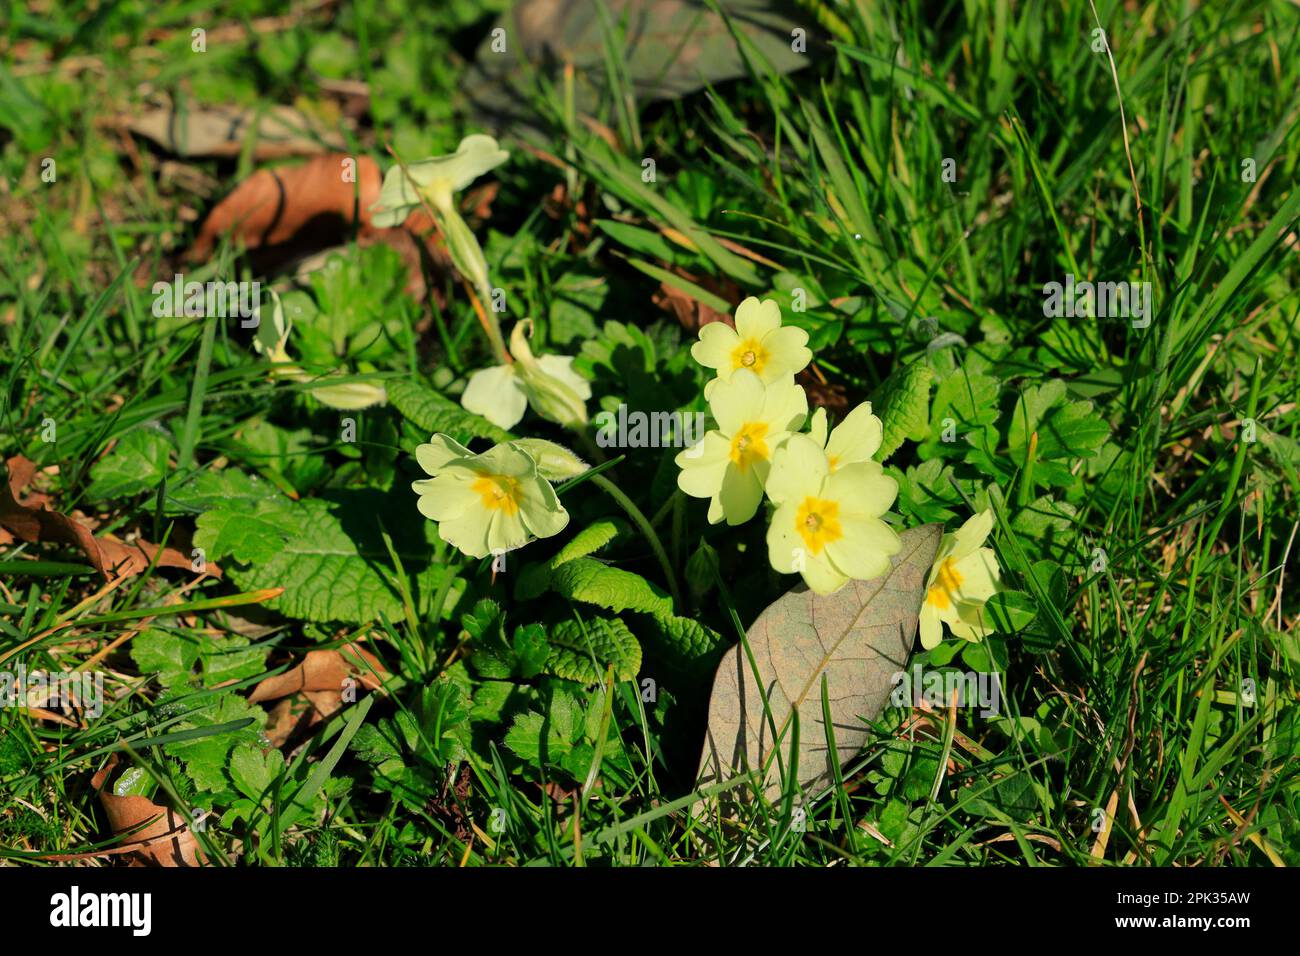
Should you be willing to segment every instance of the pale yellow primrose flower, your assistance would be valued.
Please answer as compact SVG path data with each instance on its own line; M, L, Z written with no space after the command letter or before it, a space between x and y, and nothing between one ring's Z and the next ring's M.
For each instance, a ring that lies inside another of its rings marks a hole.
M872 407L869 402L858 405L831 431L827 440L827 417L824 407L816 409L810 423L810 435L825 451L831 472L845 465L854 463L872 461L883 440L883 427L879 418L872 413Z
M805 392L789 378L767 385L754 372L742 368L726 381L719 380L708 401L718 429L707 432L701 443L678 454L674 462L679 466L678 485L689 496L710 499L708 519L711 524L726 520L729 525L738 525L752 518L761 502L773 455L781 444L802 426L808 413Z
M777 506L767 534L770 564L780 573L799 572L810 589L819 594L831 594L852 579L869 580L889 571L890 557L901 549L898 534L880 518L894 502L899 486L875 461L861 461L831 469L826 453L810 435L794 435L776 453L766 485L767 494Z
M935 562L928 579L926 596L920 612L920 632L922 645L927 650L938 646L943 639L942 626L945 622L953 635L971 641L978 641L992 632L991 620L984 610L985 603L999 588L999 570L993 549L982 547L993 526L993 512L986 510L971 517L954 533L944 535Z
M473 134L463 138L455 153L406 164L405 172L400 164L396 164L387 171L377 200L371 207L374 226L385 228L400 226L413 211L420 207L422 197L439 214L457 213L452 195L464 189L474 180L507 160L509 155L492 136Z
M529 403L541 417L567 427L579 427L588 421L585 403L591 396L590 384L572 368L573 357L560 355L533 356L527 341L527 331L531 330L531 320L523 320L516 324L511 336L510 350L515 362L480 370L472 375L461 398L463 407L484 417L501 428L509 429L519 422Z
M503 443L477 456L445 435L438 434L416 449L417 462L432 478L414 481L411 487L419 495L418 508L422 515L437 522L439 537L471 557L480 558L518 548L533 538L553 537L567 525L569 517L550 484L540 476L533 458L512 443Z
M772 300L760 300L751 296L740 303L735 313L735 330L721 322L710 323L700 329L698 342L692 346L691 355L700 365L717 370L717 381L729 381L736 370L746 369L757 374L765 384L772 384L800 371L811 362L812 354L807 346L808 334L798 327L782 327L779 304ZM711 381L704 391L707 400L714 385Z

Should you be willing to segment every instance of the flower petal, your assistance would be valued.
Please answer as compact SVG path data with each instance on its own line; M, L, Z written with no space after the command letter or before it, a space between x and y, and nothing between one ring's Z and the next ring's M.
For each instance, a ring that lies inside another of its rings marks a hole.
M454 154L427 161L440 164L436 176L450 180L452 191L460 191L467 187L471 182L507 160L510 154L501 148L495 138L482 134L472 134L463 138ZM416 175L414 167L411 174Z
M807 435L795 434L783 443L774 454L766 485L766 493L775 504L798 503L806 496L820 496L829 468L825 455L814 439Z
M492 546L489 541L492 518L500 511L489 511L481 507L472 507L456 517L440 521L437 527L439 538L471 557L481 558L490 553Z
M827 594L835 592L845 585L849 579L838 571L827 558L824 550L821 554L806 556L801 574L808 587L818 594Z
M726 521L730 525L742 524L754 516L763 497L763 479L764 475L760 475L760 462L756 462L750 468L743 470L730 464L726 469L718 496Z
M859 462L841 467L831 473L826 482L826 496L838 501L843 514L858 516L878 516L889 510L897 496L898 488L896 480L885 474L877 462Z
M795 383L792 376L787 376L784 380L768 384L763 396L761 419L769 424L774 431L797 431L802 427L807 415L808 408L806 394L801 386Z
M988 548L980 548L974 552L956 560L953 565L961 580L957 593L958 601L983 603L998 590L999 571L994 551Z
M490 553L496 554L513 550L526 544L529 539L528 532L520 512L509 514L499 509L491 512L487 535L487 545Z
M840 524L843 535L826 545L826 551L830 559L839 570L849 577L860 580L870 580L888 572L890 567L890 556L897 553L901 547L900 539L893 529L878 518L840 515Z
M417 461L426 474L436 476L441 468L453 459L473 457L473 452L444 434L436 434L431 437L430 441L417 447L415 453Z
M881 445L883 433L882 422L873 414L871 402L857 405L832 431L826 446L828 456L835 458L838 467L851 463L871 460Z
M704 367L726 372L729 378L731 367L731 354L740 341L736 331L723 322L713 322L701 327L699 331L699 340L691 346L691 355L696 362Z
M819 406L812 413L809 424L809 435L820 447L825 448L827 440L827 414L824 407Z
M941 620L933 607L927 604L923 604L920 611L919 620L919 627L921 642L924 649L930 650L938 646L943 641L943 629Z
M457 473L444 472L436 477L416 482L411 486L420 494L417 504L419 511L427 518L440 522L456 518L471 510L482 510L480 497L471 487L473 473L465 469L457 469Z
M760 420L766 394L764 385L757 375L748 369L739 369L734 372L728 381L717 380L709 396L710 409L724 436L731 436L747 422Z
M969 518L954 534L954 543L952 556L959 559L973 553L984 544L993 527L994 519L991 509L986 509Z
M496 445L476 458L478 468L488 473L531 481L537 479L537 467L533 458L512 442L508 442Z
M806 331L798 327L790 326L776 329L768 333L761 341L770 356L763 370L764 381L776 381L787 375L792 375L800 371L808 365L812 358L812 351L807 347L808 335Z
M736 331L741 339L760 338L781 327L781 312L777 302L769 299L760 301L757 297L751 296L742 301L737 308L735 314Z
M559 501L551 484L540 477L524 488L524 492L519 503L520 513L527 529L537 538L545 538L555 535L564 529L569 521L569 514Z
M677 482L679 488L688 495L699 498L710 498L717 495L722 485L724 474L729 463L729 443L716 431L706 432L703 442L694 448L682 451L675 457L675 462L681 470L678 475Z
M796 554L801 550L807 552L796 526L798 506L795 501L778 507L774 513L766 537L768 548L769 561L773 569L781 573L795 573L797 569L796 562Z
M521 420L527 405L527 399L511 366L502 365L482 369L472 375L461 398L461 403L463 407L482 416L499 427L509 430Z
M579 397L585 400L591 398L591 389L589 381L573 369L574 356L554 354L547 354L538 357L537 362L545 372L560 381L575 392Z

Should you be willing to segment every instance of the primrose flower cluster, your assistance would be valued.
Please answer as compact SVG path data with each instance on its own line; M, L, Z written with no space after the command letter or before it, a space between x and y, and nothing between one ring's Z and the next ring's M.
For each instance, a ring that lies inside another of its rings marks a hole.
M832 430L821 407L809 417L807 397L794 378L812 359L805 330L783 325L777 302L749 297L736 308L734 329L719 321L703 327L691 352L697 363L717 372L703 392L717 427L705 434L701 447L677 455L678 487L688 495L709 500L709 523L743 524L755 516L766 495L773 508L766 538L770 565L781 573L800 573L809 588L820 595L835 592L851 580L869 580L886 573L901 546L898 533L883 519L897 498L898 484L874 458L883 440L883 426L868 402L856 407ZM941 642L943 623L957 636L976 641L990 632L982 606L997 588L997 566L991 549L982 547L992 527L992 514L986 511L969 520L955 535L945 535L929 577L920 623L923 646L930 648Z

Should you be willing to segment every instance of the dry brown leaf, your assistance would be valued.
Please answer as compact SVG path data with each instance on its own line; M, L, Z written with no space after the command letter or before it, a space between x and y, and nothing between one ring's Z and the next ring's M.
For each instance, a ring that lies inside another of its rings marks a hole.
M139 849L133 850L126 856L133 866L192 867L204 865L205 859L187 820L171 808L163 807L140 795L117 796L107 785L109 777L118 764L115 757L92 778L92 786L97 792L114 834L132 831L123 846L140 845Z
M208 259L219 237L229 233L247 250L287 246L295 240L306 241L313 247L331 246L342 240L347 226L356 221L369 230L369 208L378 198L382 177L377 163L368 156L352 157L339 152L316 157L299 166L259 170L242 182L211 211L187 257L199 261ZM355 182L345 181L344 174L355 161Z
M720 311L696 299L687 292L667 283L661 283L659 288L652 296L652 300L659 308L672 312L687 331L694 334L702 327L718 320L734 328L734 320L730 313ZM673 268L673 272L685 280L701 287L735 306L742 300L742 293L739 287L729 279L718 279L711 276L697 276L679 268Z
M802 585L786 593L761 613L746 633L754 664L740 645L730 648L718 666L710 700L708 726L700 769L702 783L723 781L740 772L768 770L761 786L769 800L779 797L782 788L772 750L779 746L789 766L794 714L798 715L797 779L807 792L816 793L834 778L823 709L822 684L825 680L838 759L842 767L860 750L870 736L870 725L886 704L894 684L892 675L905 669L917 628L925 581L940 542L942 527L932 523L903 532L900 552L892 557L890 572L871 581L853 581L834 594L818 595Z
M337 697L345 681L354 676L363 687L372 691L381 686L387 672L377 658L354 643L339 649L309 651L301 663L286 672L266 678L258 684L248 698L250 703L275 700L299 693L311 694L322 693Z
M139 115L119 118L120 125L177 155L185 157L235 157L241 155L250 136L256 136L251 157L256 161L312 154L345 148L343 137L319 121L290 106L279 105L265 111L233 106L190 108L182 113L170 106L146 111Z
M318 723L323 719L313 704L303 694L279 699L269 710L263 733L274 748L279 749L298 733L306 730Z
M36 466L23 456L15 456L7 461L8 480L0 483L0 528L29 543L56 542L70 545L81 551L106 581L141 573L157 558L157 566L192 570L191 559L174 548L160 548L140 538L134 545L94 535L84 522L46 507L48 496L35 493L20 501L18 497L34 475ZM206 574L221 577L221 570L210 561L206 566Z

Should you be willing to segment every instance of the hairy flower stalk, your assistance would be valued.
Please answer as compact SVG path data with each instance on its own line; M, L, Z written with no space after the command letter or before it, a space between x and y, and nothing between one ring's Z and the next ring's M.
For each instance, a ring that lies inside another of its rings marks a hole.
M461 216L454 196L474 180L507 160L509 156L490 135L474 134L463 138L455 153L406 164L399 162L387 171L378 199L372 207L372 223L383 228L399 227L415 209L422 207L428 211L444 235L448 252L457 270L469 282L479 301L478 314L483 323L495 355L504 365L511 362L495 311L491 308L492 290L486 259L479 242Z

